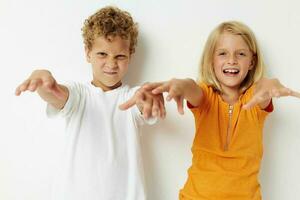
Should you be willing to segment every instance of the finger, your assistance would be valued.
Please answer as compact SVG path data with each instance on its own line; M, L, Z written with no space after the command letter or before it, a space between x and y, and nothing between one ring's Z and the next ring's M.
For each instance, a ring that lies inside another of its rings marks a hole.
M124 110L126 110L130 108L135 105L137 105L140 111L142 112L142 107L136 102L143 102L144 100L144 95L141 91L140 89L138 90L137 90L133 97L132 97L124 103L119 106L119 109Z
M300 98L300 93L295 91L291 91L291 92L290 96L294 96L295 97Z
M284 87L285 88L281 88L279 91L279 97L284 96L290 96L292 94L292 90L289 88Z
M164 119L165 119L166 115L167 114L166 109L163 103L161 102L160 101L161 113L161 118Z
M152 105L152 112L151 116L153 117L157 117L160 116L159 101L160 100L154 99Z
M164 82L156 82L154 83L145 83L142 87L147 90L152 90L162 85Z
M30 82L30 80L27 80L25 81L17 87L15 91L15 95L19 96L22 92L26 91Z
M173 99L176 101L177 105L178 112L183 115L184 113L183 103L183 98L181 96Z
M174 89L171 89L168 94L166 98L167 101L171 101L173 99L178 96L175 91Z
M40 84L42 82L38 79L35 79L31 81L28 87L28 90L32 92L36 91L36 90Z
M130 108L136 104L136 102L133 96L132 98L131 98L127 101L124 103L120 105L119 104L119 109L124 110L126 110Z
M167 82L153 89L152 92L154 94L160 94L164 92L169 92L170 88L170 84Z
M300 93L292 90L289 88L284 87L284 88L279 89L279 91L274 91L274 95L277 97L288 96L293 96L299 98L300 98Z
M145 119L146 119L150 118L148 117L151 116L152 112L152 103L153 105L152 99L145 99L147 100L143 101L143 112L142 112Z
M160 118L164 119L166 115L166 113L164 103L164 99L162 95L161 94L159 104Z

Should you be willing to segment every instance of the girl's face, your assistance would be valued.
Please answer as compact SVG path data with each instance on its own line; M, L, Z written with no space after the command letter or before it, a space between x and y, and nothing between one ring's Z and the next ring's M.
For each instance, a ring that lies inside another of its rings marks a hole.
M247 75L248 71L253 68L253 55L246 43L240 35L236 35L229 33L225 32L221 34L221 35L217 41L213 57L213 66L214 72L221 86L224 91L233 90L231 89L238 91L241 84Z

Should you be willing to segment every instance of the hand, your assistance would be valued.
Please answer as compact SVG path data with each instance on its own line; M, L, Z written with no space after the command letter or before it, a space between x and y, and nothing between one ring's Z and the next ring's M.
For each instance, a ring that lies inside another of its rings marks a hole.
M190 80L186 79L172 79L169 81L163 82L149 83L144 85L143 88L145 88L147 90L151 90L153 94L161 94L164 92L168 92L168 96L166 98L167 101L171 101L173 98L175 102L176 102L178 111L180 114L184 114L183 101L184 103L185 82Z
M59 99L61 99L65 98L64 94L61 88L60 88L50 72L46 70L37 70L33 71L29 78L17 87L15 91L15 95L18 96L23 92L28 91L34 92L39 89L45 90L47 92L52 94Z
M151 91L148 91L141 87L136 92L133 97L132 97L127 101L118 107L122 110L126 110L135 105L139 108L140 111L143 115L145 119L147 119L151 117L156 117L165 118L166 114L165 108L164 105L164 99L162 94L152 94Z
M277 97L277 98L285 96L293 96L299 98L300 98L300 93L292 90L284 86L280 83L278 79L271 79L263 78L257 83L253 97L252 97L248 103L243 106L244 109L249 109L258 104L263 109L267 107L273 97Z

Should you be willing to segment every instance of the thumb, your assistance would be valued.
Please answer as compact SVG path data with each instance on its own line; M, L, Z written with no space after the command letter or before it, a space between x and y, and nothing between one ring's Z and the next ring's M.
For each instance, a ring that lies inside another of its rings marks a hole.
M262 96L257 95L253 96L246 104L244 104L242 108L245 109L250 109L264 100L264 98L260 97Z

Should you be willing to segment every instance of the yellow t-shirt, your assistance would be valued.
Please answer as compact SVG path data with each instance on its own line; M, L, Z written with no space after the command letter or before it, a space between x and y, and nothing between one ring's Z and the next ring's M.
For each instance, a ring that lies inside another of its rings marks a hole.
M258 174L263 153L262 136L264 121L267 114L273 110L272 102L267 109L263 110L256 106L254 108L247 110L242 109L242 105L249 101L253 94L253 86L248 89L244 94L240 96L239 100L232 106L222 100L221 96L211 87L201 82L200 87L202 88L204 96L202 104L198 107L194 108L189 106L194 115L196 132L192 149L193 156L192 165L188 171L188 178L183 188L180 192L180 199L185 200L260 200L261 196L260 185L258 181Z

